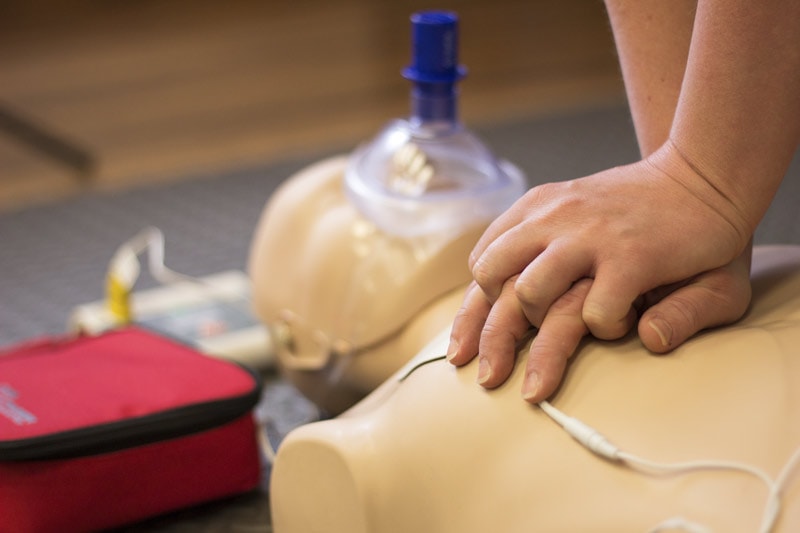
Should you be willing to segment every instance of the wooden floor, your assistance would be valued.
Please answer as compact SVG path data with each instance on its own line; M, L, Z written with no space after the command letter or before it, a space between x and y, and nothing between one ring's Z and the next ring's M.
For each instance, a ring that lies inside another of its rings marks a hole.
M18 0L0 5L0 211L65 197L84 190L117 188L252 165L334 149L346 150L374 133L388 118L406 114L408 84L398 74L409 58L409 13L431 4L407 0L302 0L298 1L238 0L147 0L125 1L76 0L68 4L43 0ZM623 101L623 94L613 44L602 1L454 0L447 4L461 16L461 59L471 71L462 85L463 120L474 126Z

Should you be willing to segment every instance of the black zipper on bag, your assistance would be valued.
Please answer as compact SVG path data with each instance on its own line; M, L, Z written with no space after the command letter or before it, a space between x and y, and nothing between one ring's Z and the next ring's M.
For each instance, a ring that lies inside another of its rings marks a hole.
M103 454L194 434L223 425L249 412L260 400L262 389L262 380L257 372L243 365L238 365L254 379L254 388L244 395L188 405L148 415L31 438L0 442L0 461L58 460Z

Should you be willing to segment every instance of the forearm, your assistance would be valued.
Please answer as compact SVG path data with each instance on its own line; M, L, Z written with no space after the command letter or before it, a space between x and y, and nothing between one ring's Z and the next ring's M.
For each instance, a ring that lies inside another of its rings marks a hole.
M672 124L685 72L695 14L696 0L606 0L606 6L613 31L629 104L641 153L644 158L667 141Z
M800 3L796 0L754 2L750 0L701 0L698 5L686 72L670 136L673 145L686 161L733 208L730 214L744 236L751 234L767 209L785 173L800 139Z

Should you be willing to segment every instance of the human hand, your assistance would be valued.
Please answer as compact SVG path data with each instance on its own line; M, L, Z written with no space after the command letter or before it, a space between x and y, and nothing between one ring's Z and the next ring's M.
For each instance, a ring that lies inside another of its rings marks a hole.
M509 377L515 364L517 345L528 335L530 324L518 304L514 291L514 279L510 279L503 288L497 301L492 305L474 281L466 291L463 304L456 316L451 333L451 341L448 351L448 360L454 365L463 366L479 355L478 383L487 388L497 387ZM553 303L531 345L528 355L523 397L528 401L535 402L546 398L556 389L565 371L567 362L588 330L581 317L581 309L593 281L585 278L577 282Z
M734 322L744 314L750 302L751 292L749 277L751 245L729 265L701 274L686 282L656 289L645 295L643 305L647 308L639 322L639 335L644 345L653 352L662 353L670 351L701 330ZM502 306L496 311L474 282L467 291L463 305L454 322L448 358L454 365L464 365L480 354L478 383L488 388L496 387L507 379L514 365L516 344L526 335L529 325L519 306L516 313L507 311L514 306ZM528 353L522 396L533 404L544 400L555 391L562 379L568 359L573 355L580 341L590 331L581 318L582 307L593 281L585 278L577 282L551 305ZM514 280L510 280L498 300L512 298Z
M628 332L637 317L632 303L640 296L655 288L676 283L727 264L740 254L753 234L740 208L693 170L671 143L666 145L643 161L567 182L546 184L532 189L491 225L478 242L469 259L473 276L490 303L495 304L511 277L515 278L513 289L519 306L531 325L540 327L550 306L580 278L593 278L594 282L584 300L581 316L592 334L601 339L616 339Z
M645 310L638 322L638 334L645 347L656 353L667 353L701 330L735 322L744 315L751 301L752 289L750 282L750 271L752 252L752 241L740 255L727 265L698 275L688 281L656 289L646 294L643 305Z

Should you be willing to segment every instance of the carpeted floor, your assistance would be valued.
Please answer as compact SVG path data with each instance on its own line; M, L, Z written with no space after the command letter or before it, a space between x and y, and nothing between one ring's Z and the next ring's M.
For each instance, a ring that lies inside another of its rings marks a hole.
M64 332L69 311L76 305L102 298L106 265L116 247L148 225L160 227L166 236L166 264L177 271L200 276L225 270L245 268L250 240L265 201L280 182L309 163L331 154L320 154L309 158L232 171L223 175L198 176L163 186L151 186L115 193L92 193L51 205L0 214L0 346L42 335ZM477 131L499 155L520 165L528 174L531 184L573 178L637 159L637 151L630 121L625 108L612 108L503 124ZM265 480L264 491L163 518L129 531L270 531ZM800 161L796 157L790 172L757 234L757 243L800 243ZM288 385L275 376L268 376L264 404L281 435L314 417L313 409ZM145 288L154 284L145 275L139 287Z

